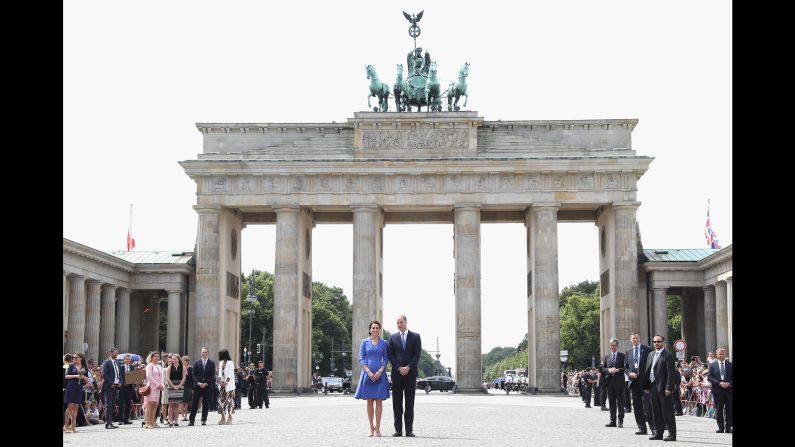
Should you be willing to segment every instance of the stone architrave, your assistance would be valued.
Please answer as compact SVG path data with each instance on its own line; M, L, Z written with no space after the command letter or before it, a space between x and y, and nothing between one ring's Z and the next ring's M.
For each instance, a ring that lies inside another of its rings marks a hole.
M79 275L72 275L69 277L70 285L69 309L66 351L70 353L84 352L85 330L86 309L85 280L83 276Z
M536 346L535 360L537 386L542 393L560 393L560 322L558 268L557 215L560 204L543 203L545 204L533 204L532 211L534 218L533 224L534 260L534 278Z
M199 217L196 260L197 258L196 275L197 286L196 295L195 324L193 346L192 352L200 353L202 347L207 346L210 353L218 353L219 329L218 304L220 287L219 280L219 221L221 211L220 207L213 207L193 206Z
M716 323L716 348L724 347L728 349L728 344L729 340L728 335L728 320L727 297L727 288L726 281L719 281L715 283Z
M480 237L481 208L479 204L455 204L454 210L455 304L456 326L456 375L458 391L466 393L480 392L482 376L481 365L481 282Z
M88 359L92 358L99 361L99 337L100 315L100 300L101 282L94 280L88 280L86 290L86 323L85 340L88 344L88 351L86 355Z
M99 353L101 358L108 354L110 348L114 346L115 318L116 314L115 310L116 302L116 286L109 284L103 284L102 289L100 325L99 342Z
M704 321L705 349L705 353L715 350L716 344L715 292L713 286L703 287L704 297Z
M353 213L353 256L352 337L351 343L352 367L351 388L355 389L358 383L361 370L358 360L358 352L359 344L367 332L365 328L370 321L377 320L384 324L381 312L380 298L378 286L380 258L378 241L383 223L383 214L377 206L368 204L357 204L351 206Z

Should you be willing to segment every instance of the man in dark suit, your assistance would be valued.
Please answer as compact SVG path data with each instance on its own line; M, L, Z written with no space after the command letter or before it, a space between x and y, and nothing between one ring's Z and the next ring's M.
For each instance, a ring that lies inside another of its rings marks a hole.
M126 354L124 358L124 363L119 367L120 381L120 386L118 399L120 416L120 424L128 425L133 423L129 419L130 412L133 395L133 384L128 384L126 381L126 372L131 371L135 368L131 364L131 354Z
M391 367L393 408L395 432L392 436L402 436L403 416L403 395L405 391L405 418L406 436L413 437L414 402L416 387L416 381L418 373L418 363L422 349L420 334L407 330L407 323L405 315L399 315L397 319L398 332L391 335L387 346L387 352Z
M209 352L207 347L203 347L201 351L201 358L194 363L192 371L194 380L191 407L189 418L189 426L193 426L198 407L199 399L203 399L202 406L202 414L201 419L202 425L206 425L207 416L212 403L213 395L215 391L216 373L215 363L209 359Z
M118 366L116 362L116 357L118 354L118 349L114 347L109 350L109 357L103 363L101 369L103 380L102 389L105 396L105 428L110 429L119 428L113 422L113 415L118 391L120 387L120 375Z
M710 364L709 369L708 381L710 382L715 404L716 418L718 428L717 432L733 433L732 404L732 394L733 378L732 363L726 359L727 351L725 348L719 348L716 352L717 359Z
M610 422L605 426L610 427L616 427L616 410L618 410L618 427L623 427L624 411L624 392L625 382L624 371L625 357L624 353L618 352L618 339L612 338L609 343L611 353L606 355L603 360L601 370L605 378L604 386L606 387L609 404L610 418Z
M654 426L654 435L648 439L653 440L676 441L676 423L673 408L674 393L678 393L679 384L674 381L674 371L675 357L664 348L664 337L656 334L653 338L654 349L647 360L647 366L642 385L645 393L651 393L651 403ZM667 428L669 433L667 437L663 438L663 431Z
M651 348L640 343L640 336L638 332L631 333L631 347L625 352L625 369L629 382L629 389L636 422L639 430L634 434L641 435L647 434L646 423L648 419L650 431L654 432L654 426L649 404L650 396L643 392L642 384L647 363L647 359Z

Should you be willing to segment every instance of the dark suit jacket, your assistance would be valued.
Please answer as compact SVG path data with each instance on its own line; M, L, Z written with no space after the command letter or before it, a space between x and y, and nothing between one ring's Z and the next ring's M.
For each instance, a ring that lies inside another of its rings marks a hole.
M605 378L605 385L613 387L611 386L623 385L625 381L624 372L625 358L625 354L617 350L616 355L616 361L614 367L619 369L617 373L611 375L608 371L612 357L612 352L608 354L604 357L603 362L600 369Z
M205 383L210 385L214 384L216 380L215 378L216 370L215 363L210 359L208 359L206 369L203 365L202 359L198 359L194 364L192 369L193 375L193 382L194 386L198 386L199 383Z
M637 371L634 367L633 357L634 353L634 347L630 347L625 353L625 364L624 368L627 373L633 372L639 375L636 379L630 379L629 387L638 386L642 387L645 370L648 356L651 351L650 347L641 343L639 346L639 361Z
M663 349L658 358L656 365L654 364L655 382L652 384L650 378L655 351L650 351L647 361L647 367L644 376L643 389L650 389L653 384L657 391L661 393L667 390L676 393L680 384L675 379L675 356L665 349Z
M115 382L116 376L113 364L116 361L109 358L102 363L101 369L103 380L102 390L109 390ZM120 385L124 383L120 376ZM120 371L119 372L121 376L121 367L117 365Z
M711 384L713 394L731 390L733 386L732 368L732 364L729 360L724 361L725 365L725 377L723 381L727 382L731 385L729 388L725 388L720 387L720 368L719 361L717 359L709 365L708 380Z
M393 378L400 375L398 368L404 366L410 366L408 377L416 377L418 370L418 364L422 349L420 335L407 329L406 340L406 349L403 348L400 333L399 331L391 335L387 347L387 355L389 360L392 365L392 374Z

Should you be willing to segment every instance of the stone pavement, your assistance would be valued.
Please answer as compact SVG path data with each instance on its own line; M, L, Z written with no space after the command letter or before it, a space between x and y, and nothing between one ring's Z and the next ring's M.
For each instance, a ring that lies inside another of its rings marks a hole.
M243 398L243 409L236 411L233 426L218 426L218 413L210 413L207 426L201 426L198 413L195 427L187 427L187 422L181 422L179 427L162 427L158 429L144 429L139 425L124 425L114 430L106 430L103 425L78 427L79 433L63 434L63 444L82 447L124 445L165 445L169 447L224 446L365 446L378 445L401 446L439 446L536 445L572 446L613 445L666 446L682 444L648 440L647 436L634 436L636 429L632 413L626 415L624 428L606 428L610 414L597 408L586 409L578 396L527 396L514 394L468 395L434 392L427 394L418 390L416 396L414 429L416 438L393 438L392 399L385 400L381 428L383 438L369 438L365 402L338 394L304 395L300 397L271 397L271 409L249 410ZM733 434L714 433L717 428L715 420L688 416L676 417L678 431L677 440L692 444L731 445Z

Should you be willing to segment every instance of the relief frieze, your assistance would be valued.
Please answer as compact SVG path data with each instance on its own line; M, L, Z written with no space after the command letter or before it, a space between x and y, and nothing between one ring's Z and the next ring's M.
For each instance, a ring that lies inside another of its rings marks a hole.
M419 129L362 129L363 149L433 149L450 148L465 149L469 147L469 129L455 129L421 128Z

